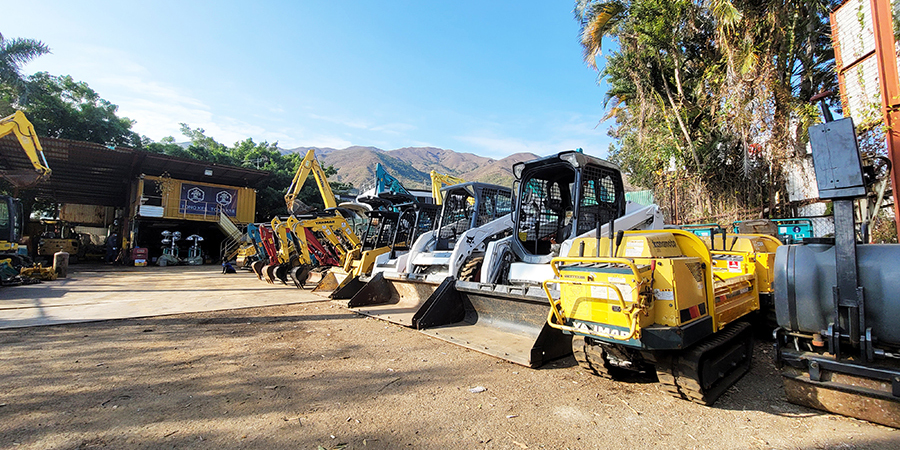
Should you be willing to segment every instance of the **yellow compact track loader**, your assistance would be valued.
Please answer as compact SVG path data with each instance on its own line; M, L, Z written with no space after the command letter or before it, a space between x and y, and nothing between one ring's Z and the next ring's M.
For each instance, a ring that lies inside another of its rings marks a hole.
M772 236L763 234L728 234L723 230L714 230L711 237L700 237L710 250L713 262L713 272L716 277L723 278L730 278L747 274L755 274L760 300L760 324L768 327L767 333L773 330L777 325L773 300L773 290L775 253L782 244L778 239Z
M756 274L748 270L727 278L715 274L713 255L698 236L682 230L655 230L651 231L620 231L614 238L577 238L566 257L553 258L551 265L556 276L542 284L551 306L547 321L551 327L573 335L572 349L579 364L598 375L614 379L627 372L655 372L667 391L676 396L703 404L711 404L749 369L752 353L752 335L750 325L741 319L760 308Z

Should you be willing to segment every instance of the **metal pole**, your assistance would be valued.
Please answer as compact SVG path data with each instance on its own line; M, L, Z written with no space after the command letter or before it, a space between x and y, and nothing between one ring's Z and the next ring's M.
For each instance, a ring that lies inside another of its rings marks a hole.
M886 133L888 156L892 164L891 184L894 201L894 218L897 229L900 235L900 204L896 197L900 194L900 177L897 172L900 161L900 131L895 127L900 125L900 75L898 75L898 63L896 55L892 21L891 2L887 0L871 0L871 5L876 54L878 65L881 91L882 109Z

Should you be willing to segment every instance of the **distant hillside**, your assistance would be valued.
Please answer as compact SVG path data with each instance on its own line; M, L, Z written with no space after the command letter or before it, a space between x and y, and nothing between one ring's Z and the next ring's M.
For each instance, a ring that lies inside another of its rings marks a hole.
M389 173L397 178L409 189L430 189L430 171L434 170L440 173L459 177L469 181L478 181L511 186L513 181L512 164L539 157L530 153L518 153L499 160L451 150L428 147L409 147L387 151L372 147L355 146L343 149L316 148L316 154L320 164L333 166L339 170L333 181L350 182L357 188L373 183L376 163L381 163ZM284 151L306 153L310 147L300 147Z

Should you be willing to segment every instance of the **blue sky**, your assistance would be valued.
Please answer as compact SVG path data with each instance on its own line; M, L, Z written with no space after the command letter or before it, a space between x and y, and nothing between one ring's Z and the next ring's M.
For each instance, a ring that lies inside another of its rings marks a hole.
M226 145L250 137L257 141L278 142L282 148L309 146L344 148L355 144L390 149L412 146L433 146L497 158L524 151L544 155L579 146L592 155L605 156L610 142L602 119L604 90L596 84L596 73L582 62L572 1L265 1L247 2L225 1L22 1L5 6L0 31L6 37L25 37L43 40L54 51L24 66L25 73L44 71L85 81L104 98L120 106L119 113L136 121L134 130L155 140L171 135L180 141L179 122L202 128Z

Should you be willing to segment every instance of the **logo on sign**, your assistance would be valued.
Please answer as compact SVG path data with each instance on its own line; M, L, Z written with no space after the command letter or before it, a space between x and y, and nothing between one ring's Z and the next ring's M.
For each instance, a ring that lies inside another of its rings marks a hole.
M191 202L196 203L203 201L205 197L205 195L202 189L196 187L189 190L187 197Z
M223 206L227 206L231 204L233 199L232 194L226 191L219 191L216 196L216 202Z
M738 261L728 261L728 271L731 272L740 272L740 262Z

